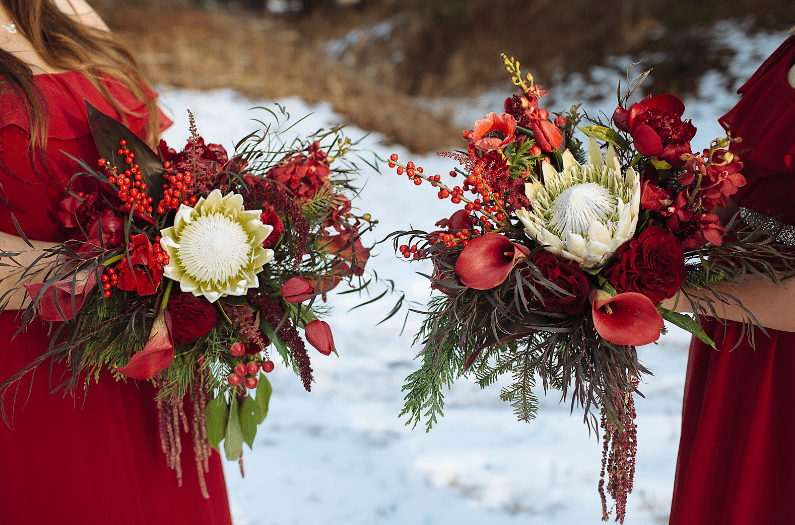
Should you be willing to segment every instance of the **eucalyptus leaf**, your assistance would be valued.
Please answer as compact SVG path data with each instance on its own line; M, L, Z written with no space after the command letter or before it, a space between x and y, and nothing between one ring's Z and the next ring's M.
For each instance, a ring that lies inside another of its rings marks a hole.
M239 409L239 417L243 441L252 449L257 430L257 426L261 420L260 417L260 407L256 400L251 395L247 395Z
M630 146L624 138L617 131L605 126L584 126L579 128L584 134L602 141L607 142L622 150L629 150Z
M243 437L239 416L238 403L233 395L229 407L228 417L229 415L224 443L224 449L227 460L233 461L238 459L242 453Z
M266 418L269 408L269 402L272 392L272 386L264 373L260 373L256 393L256 401L258 404L260 409L259 416L259 423L262 423Z
M205 411L205 415L207 430L208 441L211 447L217 448L223 440L226 433L228 406L222 395L211 400L207 405Z
M695 336L705 343L713 347L716 347L714 343L693 318L688 315L672 311L659 306L657 308L662 317L676 326L682 328Z

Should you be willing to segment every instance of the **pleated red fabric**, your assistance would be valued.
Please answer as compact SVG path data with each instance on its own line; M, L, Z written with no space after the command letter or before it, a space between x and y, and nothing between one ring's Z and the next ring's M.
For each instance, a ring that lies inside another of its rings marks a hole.
M795 333L769 330L767 335L754 328L754 346L744 337L741 323L704 319L704 328L716 343L716 351L694 338L691 343L684 395L682 429L670 521L670 525L782 525L795 523L795 418L791 415L795 402ZM742 155L747 183L733 198L739 205L782 220L785 224L795 224L795 90L787 81L788 71L795 61L795 37L790 37L763 64L747 83L740 88L741 101L719 122L744 142L732 148Z
M108 375L73 397L49 392L68 371L63 365L43 366L19 383L19 389L8 391L2 406L13 428L0 422L0 523L16 524L151 525L183 523L217 525L232 524L220 456L213 451L210 473L204 474L211 497L207 500L201 494L190 435L182 433L183 486L179 488L174 471L168 468L160 443L154 387L148 382L117 382ZM67 237L56 214L66 186L77 166L64 152L93 164L99 157L86 119L85 99L104 112L120 117L99 91L78 72L35 76L47 101L50 118L46 169L33 169L29 152L29 129L24 109L13 95L4 96L0 108L0 230L16 235L12 212L27 236L35 240L60 241ZM34 325L14 337L19 325L15 311L0 313L0 381L6 380L43 352L48 346L47 324ZM107 80L105 86L124 106L141 114L125 123L139 135L147 119L146 108L119 85ZM165 118L160 122L166 127L171 123Z

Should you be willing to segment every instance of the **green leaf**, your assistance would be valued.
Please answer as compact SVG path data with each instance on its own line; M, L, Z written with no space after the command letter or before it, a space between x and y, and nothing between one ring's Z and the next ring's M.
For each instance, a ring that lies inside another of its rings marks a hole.
M653 166L659 170L666 170L671 168L671 166L667 161L659 159L652 159L652 162Z
M253 444L257 430L257 426L261 420L260 417L260 407L253 397L247 395L243 403L240 407L239 412L240 423L243 441L248 444L249 448L253 450Z
M622 150L629 150L630 146L624 138L617 132L609 127L601 126L584 126L579 128L584 134L602 141L607 142Z
M248 298L244 295L240 296L226 296L219 299L226 304L234 306L241 306L245 304Z
M289 353L289 349L270 325L264 318L263 316L260 322L260 328L268 337L275 346L282 357L286 366L290 366Z
M227 460L233 461L238 459L242 453L243 436L239 417L237 400L233 394L228 414L229 416L224 443L224 449Z
M715 344L710 338L702 329L694 319L688 315L672 311L659 306L657 308L663 319L687 331L700 339L700 340L714 348Z
M269 402L272 392L272 386L264 373L260 373L256 395L256 401L258 404L260 409L259 416L259 423L262 423L266 417L269 409Z
M205 411L205 415L207 430L208 441L211 447L216 448L218 447L226 434L228 406L222 394L211 400L207 405Z
M118 152L120 139L125 139L127 143L126 147L135 154L135 164L138 164L143 178L143 182L147 183L149 196L153 198L154 202L159 202L163 195L162 181L165 170L163 163L154 151L133 132L112 117L105 114L86 101L87 116L94 141L101 156L107 160L110 166L114 166L121 171L124 171L126 155L119 155Z

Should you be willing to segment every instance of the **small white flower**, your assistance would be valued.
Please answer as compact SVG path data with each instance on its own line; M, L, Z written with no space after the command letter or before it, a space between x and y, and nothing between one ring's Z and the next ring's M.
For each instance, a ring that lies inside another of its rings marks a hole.
M604 266L621 245L632 237L637 225L640 200L640 179L631 167L622 175L619 161L612 145L608 147L606 159L602 157L598 144L592 137L589 142L589 157L587 165L580 165L568 150L562 155L564 171L558 172L548 162L542 165L544 185L533 179L526 186L526 194L531 204L531 210L521 209L516 212L529 236L554 254L577 261L585 269L598 268Z
M200 198L194 207L181 205L175 217L174 226L161 231L161 246L169 253L169 264L164 267L164 277L180 282L181 291L205 296L211 303L226 295L244 295L249 288L258 286L257 274L274 255L273 251L262 247L263 242L273 230L272 226L263 224L260 220L261 210L243 210L243 196L233 193L223 196L216 188L206 198Z

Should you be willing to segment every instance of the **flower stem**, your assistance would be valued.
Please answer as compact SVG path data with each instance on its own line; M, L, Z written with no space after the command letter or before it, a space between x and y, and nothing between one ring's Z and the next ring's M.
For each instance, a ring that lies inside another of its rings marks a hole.
M169 278L165 288L163 298L161 302L160 309L161 311L165 309L167 305L168 300L170 296L170 292L174 281L170 279Z

